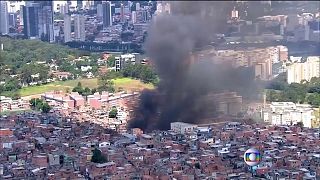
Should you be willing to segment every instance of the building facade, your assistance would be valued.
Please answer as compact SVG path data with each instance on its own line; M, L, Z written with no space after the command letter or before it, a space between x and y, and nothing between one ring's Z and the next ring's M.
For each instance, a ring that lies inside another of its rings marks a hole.
M85 41L85 17L83 15L77 14L74 17L74 28L75 40L78 41Z
M8 34L9 32L9 24L8 9L7 2L3 1L0 1L0 33L4 34Z
M197 129L198 126L197 125L181 122L174 122L170 124L171 130L176 133L185 134L185 133L192 132Z
M53 27L53 10L52 1L42 1L40 2L27 2L25 6L23 6L23 18L24 30L24 34L26 38L37 39L41 39L42 41L53 42L55 41L55 39Z
M103 27L106 27L104 28L111 26L112 24L112 15L111 6L111 2L107 1L109 2L104 2L102 3L102 7L103 23Z
M288 84L295 83L301 83L302 80L310 81L312 77L320 77L320 56L309 56L311 57L307 57L305 61L300 57L300 61L299 62L295 62L288 66L287 69L287 80ZM291 57L289 58L295 59L297 59L293 57Z
M64 41L65 43L71 41L71 19L70 15L65 15L64 18Z
M313 121L316 121L316 117L313 115L314 109L310 106L312 105L304 104L296 104L292 102L272 102L269 106L265 107L262 112L262 117L264 121L269 123L273 125L294 125L298 123L298 122L302 122L304 126L305 127L312 128Z

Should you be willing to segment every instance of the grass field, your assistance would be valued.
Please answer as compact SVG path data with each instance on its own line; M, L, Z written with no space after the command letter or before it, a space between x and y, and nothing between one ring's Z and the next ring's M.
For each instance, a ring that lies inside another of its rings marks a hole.
M61 90L65 92L68 91L66 90L72 91L73 87L77 86L78 82L81 82L82 86L85 87L89 87L90 89L95 88L98 86L98 82L97 78L93 78L95 79L81 79L64 81L60 81L39 86L32 86L23 88L19 90L19 92L22 97L45 93L46 92L56 90ZM139 91L145 89L151 89L155 87L151 84L146 84L138 80L133 79L129 78L121 78L113 80L117 92L118 90L133 91ZM5 91L2 95L6 95Z
M1 117L2 116L9 115L13 115L20 114L26 112L27 113L28 112L32 112L35 110L31 110L29 109L27 110L22 110L8 111L0 112Z

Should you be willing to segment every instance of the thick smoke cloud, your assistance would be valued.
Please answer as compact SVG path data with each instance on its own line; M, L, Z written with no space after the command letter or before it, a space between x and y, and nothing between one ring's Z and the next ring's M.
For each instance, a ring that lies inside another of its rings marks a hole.
M232 69L230 65L224 64L218 64L210 58L203 60L191 63L191 53L197 49L202 48L211 42L215 34L223 32L226 28L227 15L230 11L231 6L230 2L172 2L171 7L172 14L157 16L151 25L145 46L147 54L155 65L158 74L161 80L158 88L154 91L147 91L142 93L140 105L137 110L135 119L131 122L130 126L142 128L143 130L162 129L168 129L171 122L178 121L194 123L199 121L209 113L214 114L214 103L207 102L206 98L208 94L227 90L239 92L241 94L251 94L250 90L254 90L254 77L252 69Z

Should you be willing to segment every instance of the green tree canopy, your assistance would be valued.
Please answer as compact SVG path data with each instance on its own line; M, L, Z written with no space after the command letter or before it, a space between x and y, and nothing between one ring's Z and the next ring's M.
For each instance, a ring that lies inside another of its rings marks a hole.
M107 159L104 157L99 149L95 148L93 151L93 155L91 161L91 162L98 163L103 163L107 162Z
M110 111L109 114L109 118L116 118L117 114L118 113L117 108L113 107Z

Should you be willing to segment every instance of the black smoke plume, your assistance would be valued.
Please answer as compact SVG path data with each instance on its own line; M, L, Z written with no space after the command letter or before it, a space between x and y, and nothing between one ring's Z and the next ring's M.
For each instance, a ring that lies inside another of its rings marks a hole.
M228 14L232 8L231 2L180 2L171 2L171 14L156 16L148 32L148 36L145 45L147 54L155 65L158 74L161 80L156 90L152 91L146 91L142 93L139 107L136 111L136 116L129 125L131 127L138 127L144 130L161 129L168 129L171 122L179 121L193 123L198 122L210 111L214 111L214 103L208 102L206 98L208 94L227 90L239 92L241 94L251 94L250 90L254 89L254 75L252 70L247 68L239 69L233 69L230 65L224 64L218 64L210 58L204 60L192 62L192 58L191 53L197 49L201 49L210 43L214 38L216 33L225 32Z

